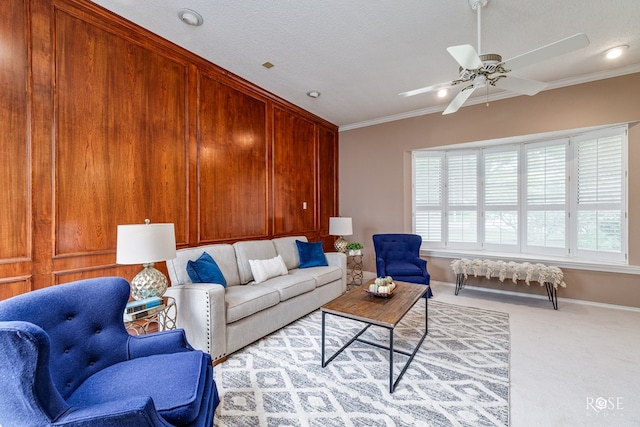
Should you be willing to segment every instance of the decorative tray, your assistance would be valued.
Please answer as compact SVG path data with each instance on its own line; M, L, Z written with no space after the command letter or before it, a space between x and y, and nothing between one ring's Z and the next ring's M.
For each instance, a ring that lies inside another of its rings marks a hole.
M372 292L368 289L365 289L365 292L373 296L385 298L389 298L389 297L393 296L395 290L387 293Z

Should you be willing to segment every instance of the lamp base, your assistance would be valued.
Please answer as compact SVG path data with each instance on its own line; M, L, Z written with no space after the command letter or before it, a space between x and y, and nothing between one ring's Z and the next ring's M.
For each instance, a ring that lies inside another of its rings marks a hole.
M336 241L335 240L334 247L337 252L345 253L347 249L348 242L341 236L340 235Z
M155 296L162 296L168 287L168 282L164 274L153 267L153 263L143 264L144 269L133 278L131 282L131 295L135 300L139 300Z

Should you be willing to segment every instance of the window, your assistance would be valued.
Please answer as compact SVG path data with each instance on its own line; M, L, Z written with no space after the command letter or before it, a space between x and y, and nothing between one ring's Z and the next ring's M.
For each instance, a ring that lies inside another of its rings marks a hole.
M476 152L451 152L446 155L447 181L446 187L447 207L447 234L449 242L457 242L459 246L474 247L478 244L478 156Z
M539 143L525 144L524 148L525 156L524 166L525 170L526 191L524 208L526 220L526 235L524 252L540 254L567 255L567 202L566 186L567 176L567 152L569 144L569 139Z
M576 195L573 209L576 213L576 232L575 251L578 256L594 259L615 259L625 248L626 222L624 217L626 210L624 186L626 169L623 165L623 136L609 130L593 134L584 135L576 138L576 173L577 177L574 191Z
M439 244L442 240L442 214L443 210L442 197L442 153L431 152L414 158L414 204L415 208L414 223L414 229L416 233L421 235L423 240Z
M417 151L413 152L414 205L414 232L422 236L424 245L429 248L466 249L551 256L626 263L627 237L626 207L627 131L626 125L582 134L540 141L466 149L455 149L440 151Z
M519 152L518 147L511 146L509 147L484 150L483 160L484 166L484 239L486 248L496 250L513 250L518 243L518 232L519 214L518 210L519 190Z

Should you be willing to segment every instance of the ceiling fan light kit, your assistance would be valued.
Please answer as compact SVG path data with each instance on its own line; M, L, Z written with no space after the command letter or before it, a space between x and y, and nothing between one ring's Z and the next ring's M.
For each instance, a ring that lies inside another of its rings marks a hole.
M449 89L445 88L438 90L437 95L438 97L443 98L447 96L449 92Z
M619 46L609 49L603 53L608 60L615 59L621 56L629 47L628 45L621 45L623 46Z
M535 95L546 87L546 83L514 77L509 74L513 70L531 65L575 51L588 45L589 41L585 34L579 33L507 60L503 61L502 56L494 53L482 53L481 46L481 9L487 5L488 0L468 0L470 7L477 12L477 50L470 45L450 46L447 50L460 66L458 78L451 81L400 93L399 95L407 97L433 91L439 91L443 89L462 84L471 83L460 90L442 114L450 114L456 112L467 100L477 88L493 86L498 88L516 93L528 95Z

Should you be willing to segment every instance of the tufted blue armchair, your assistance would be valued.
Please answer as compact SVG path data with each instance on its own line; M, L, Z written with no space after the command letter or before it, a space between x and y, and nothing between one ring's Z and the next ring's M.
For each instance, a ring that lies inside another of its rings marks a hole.
M377 234L373 236L373 240L376 257L376 271L378 277L390 276L399 281L428 285L430 284L430 276L427 270L427 261L419 257L419 253L422 240L421 236L413 234ZM432 292L429 286L427 292L427 297L431 298Z
M123 314L130 290L129 283L122 278L108 277L62 284L20 295L0 302L0 426L115 426L119 427L160 426L212 426L214 410L219 402L210 356L189 346L182 330L167 331L135 337L129 335L124 327Z

